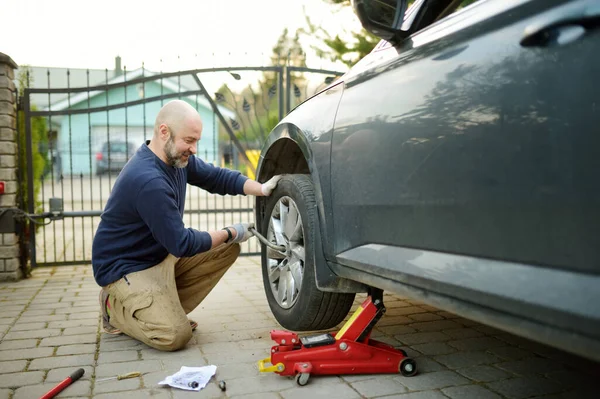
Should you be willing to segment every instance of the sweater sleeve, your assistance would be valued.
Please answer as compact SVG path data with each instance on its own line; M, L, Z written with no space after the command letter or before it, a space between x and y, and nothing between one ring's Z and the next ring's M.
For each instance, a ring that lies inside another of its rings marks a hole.
M177 257L189 257L208 250L212 247L212 240L208 232L203 232L190 228L185 228L181 215L178 209L175 192L163 179L155 178L146 183L137 194L136 205L139 215L149 228L155 240L163 246L171 254Z
M221 168L205 162L197 157L190 157L190 161L187 168L188 174L187 180L189 184L199 187L211 193L215 194L244 195L243 187L248 178L239 172L224 168Z

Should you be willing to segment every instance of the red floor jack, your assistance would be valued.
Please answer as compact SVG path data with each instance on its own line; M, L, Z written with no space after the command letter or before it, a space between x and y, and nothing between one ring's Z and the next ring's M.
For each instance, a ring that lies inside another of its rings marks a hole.
M299 337L296 333L279 330L271 330L271 337L277 344L271 348L271 357L258 362L260 372L274 372L282 376L296 376L297 385L303 386L307 384L311 374L316 375L333 375L356 374L400 373L405 376L414 376L417 371L415 360L407 357L406 351L396 349L386 344L369 338L373 328L386 311L383 302L383 291L374 289L367 298L344 325L340 331L334 336L328 333ZM269 362L271 366L264 366Z

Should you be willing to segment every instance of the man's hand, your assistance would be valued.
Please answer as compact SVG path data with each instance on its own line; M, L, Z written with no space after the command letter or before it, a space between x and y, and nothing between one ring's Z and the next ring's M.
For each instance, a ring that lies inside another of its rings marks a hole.
M236 232L235 235L231 241L233 243L239 243L244 242L254 235L249 229L254 227L254 223L238 223L228 227Z
M282 175L275 175L269 180L263 184L262 185L261 190L263 195L266 196L270 196L273 191L276 187L279 181L282 177Z

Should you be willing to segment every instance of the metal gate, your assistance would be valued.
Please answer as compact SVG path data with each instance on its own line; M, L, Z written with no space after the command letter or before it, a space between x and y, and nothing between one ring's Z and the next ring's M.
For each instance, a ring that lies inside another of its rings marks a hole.
M102 212L120 169L138 147L153 135L154 117L166 100L181 99L195 107L202 117L204 127L197 155L207 162L235 169L253 178L260 149L272 127L293 107L334 80L341 72L300 67L270 66L266 67L236 67L199 69L165 73L153 73L143 68L110 76L107 69L101 82L94 83L94 71L85 70L84 83L76 82L73 71L65 70L63 87L53 87L51 71L47 70L45 87L29 87L24 90L19 102L26 141L25 157L26 165L27 201L21 205L30 214L55 211L56 216L37 226L31 224L27 232L32 267L91 263L91 245ZM253 221L253 196L215 196L197 187L188 186L184 218L185 226L205 230L215 230L240 221ZM255 239L242 244L242 255L258 255L261 248ZM211 94L205 85L209 82L214 86L219 75L224 82ZM52 209L51 204L61 204L63 210ZM243 77L246 73L250 82L246 87ZM43 163L43 173L38 171Z

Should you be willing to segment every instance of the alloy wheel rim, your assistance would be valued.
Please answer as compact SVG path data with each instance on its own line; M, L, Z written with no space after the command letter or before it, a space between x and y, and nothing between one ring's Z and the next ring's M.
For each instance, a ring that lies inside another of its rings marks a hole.
M267 239L271 242L285 247L285 252L277 251L267 247L267 271L269 284L273 295L279 306L285 309L291 308L297 301L301 291L304 274L305 256L304 233L302 219L296 203L288 195L280 198L271 212L267 234Z

